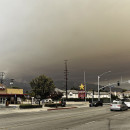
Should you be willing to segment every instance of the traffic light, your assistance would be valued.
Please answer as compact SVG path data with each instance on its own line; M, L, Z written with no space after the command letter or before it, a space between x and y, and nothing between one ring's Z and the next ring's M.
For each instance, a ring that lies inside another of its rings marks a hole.
M117 86L120 86L120 82L118 80L117 82Z

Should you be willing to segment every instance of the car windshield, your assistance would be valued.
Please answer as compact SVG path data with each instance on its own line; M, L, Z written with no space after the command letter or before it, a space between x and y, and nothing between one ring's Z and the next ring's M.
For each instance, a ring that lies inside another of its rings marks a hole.
M122 104L122 102L120 101L116 102L111 103L113 104Z
M98 103L98 101L94 101L93 103Z
M123 102L130 102L130 100L128 99Z

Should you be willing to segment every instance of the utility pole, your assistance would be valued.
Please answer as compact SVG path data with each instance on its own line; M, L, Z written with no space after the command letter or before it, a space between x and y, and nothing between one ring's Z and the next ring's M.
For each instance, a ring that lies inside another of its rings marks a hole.
M14 79L10 79L10 86L13 87L14 83Z
M110 105L111 103L111 87L112 87L109 82L110 94Z
M121 75L121 84L123 82L122 77Z
M68 60L65 60L65 68L64 72L65 76L64 74L65 78L66 84L66 100L67 102L68 94L67 96L67 91L68 83L67 85L68 81L68 71L67 64Z
M0 83L3 84L3 78L5 74L4 72L0 72L0 75L1 79Z
M84 73L84 81L85 93L85 103L86 101L86 83L85 72Z

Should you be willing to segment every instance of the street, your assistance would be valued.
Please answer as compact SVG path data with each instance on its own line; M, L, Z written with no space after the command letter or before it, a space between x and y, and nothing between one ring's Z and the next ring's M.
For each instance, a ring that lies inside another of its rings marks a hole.
M126 111L112 111L112 113L109 109L109 106L105 106L103 107L91 107L93 108L88 107L76 108L64 110L44 111L36 112L30 113L32 112L15 113L5 114L0 114L0 129L3 130L50 130L86 130L84 129L91 130L99 130L97 129L104 130L121 130L122 128L126 130L129 130L130 128L129 119L130 121L130 110Z

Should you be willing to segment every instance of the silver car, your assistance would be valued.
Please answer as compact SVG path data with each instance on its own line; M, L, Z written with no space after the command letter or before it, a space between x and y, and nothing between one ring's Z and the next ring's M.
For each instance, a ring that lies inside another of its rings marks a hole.
M118 110L123 111L124 110L128 110L128 108L126 104L122 101L114 101L110 106L110 110L113 111L114 110Z

